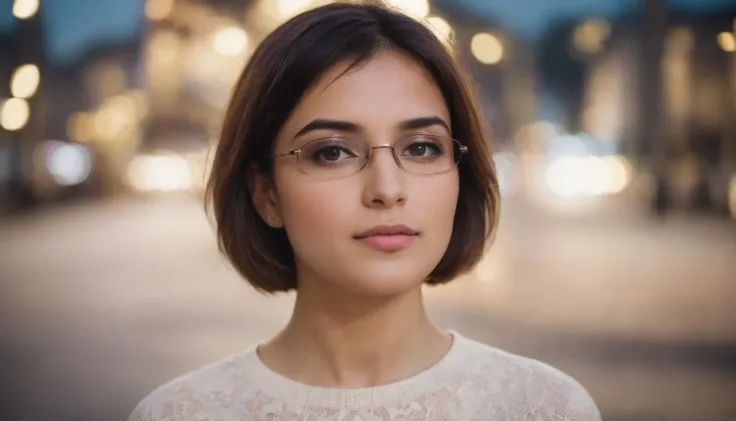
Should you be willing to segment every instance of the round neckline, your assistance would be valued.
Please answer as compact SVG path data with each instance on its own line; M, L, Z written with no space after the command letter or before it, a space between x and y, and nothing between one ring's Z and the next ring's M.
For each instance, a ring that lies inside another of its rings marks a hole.
M385 406L400 401L404 402L428 392L436 390L437 386L444 383L442 379L462 367L462 343L464 338L454 330L445 330L450 334L452 341L448 350L436 363L410 377L385 384L370 387L352 388L336 388L315 386L292 379L277 372L265 364L258 353L259 344L251 348L247 354L247 375L254 386L274 398L293 404L298 407L309 406L326 406L331 407L349 405Z

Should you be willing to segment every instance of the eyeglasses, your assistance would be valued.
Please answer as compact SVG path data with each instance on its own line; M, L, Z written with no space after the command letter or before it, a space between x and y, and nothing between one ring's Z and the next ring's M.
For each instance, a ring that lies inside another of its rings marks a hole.
M370 161L374 149L390 149L397 165L406 172L416 175L434 175L449 171L458 164L462 156L468 152L468 148L457 140L440 136L422 134L405 137L400 139L391 145L372 146L363 140L338 137L334 137L315 140L306 144L301 148L282 153L275 154L273 158L283 158L291 156L296 156L298 168L304 174L321 179L332 179L350 176L358 173L365 168Z

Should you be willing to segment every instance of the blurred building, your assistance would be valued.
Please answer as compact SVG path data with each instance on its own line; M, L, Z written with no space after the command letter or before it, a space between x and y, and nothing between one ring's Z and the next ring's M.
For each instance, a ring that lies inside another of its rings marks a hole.
M537 77L539 100L539 116L542 120L551 122L565 131L573 133L581 130L579 118L582 107L584 84L584 76L588 62L583 57L576 53L571 41L576 28L579 22L568 20L554 22L545 35L541 37L536 46L535 72Z
M616 23L601 19L591 19L578 24L570 37L570 51L585 67L581 81L580 107L577 111L576 117L578 129L601 140L616 143L616 149L629 155L636 155L637 151L638 104L640 89L639 71L641 64L639 59L640 35L637 29L635 18L629 17Z
M434 19L440 19L440 28L446 22L451 30L450 42L461 60L472 76L479 93L479 100L482 106L482 111L490 125L494 142L499 148L513 147L512 140L521 127L536 120L537 99L534 72L534 59L530 46L504 29L500 23L488 18L471 13L459 6L451 7L446 6L433 11L434 15L428 19L431 26Z
M121 171L129 187L142 192L193 190L200 191L203 186L208 148L215 141L232 86L261 34L257 25L249 25L248 13L254 6L253 2L245 1L147 0L144 5L147 24L144 33L141 74L147 103L147 112L141 123L141 142L134 157L128 160L127 167Z
M11 181L14 172L13 155L14 149L11 142L10 132L4 129L0 129L0 213L9 207L12 195L11 190ZM15 43L17 36L13 33L4 33L0 35L0 80L9 82L14 69L13 65L15 60L12 48ZM10 97L10 83L4 83L0 85L0 101Z
M33 183L33 163L36 147L45 139L45 115L48 105L43 89L45 82L44 76L47 71L47 62L45 58L43 25L37 2L19 0L14 3L13 12L16 22L11 33L0 39L0 50L3 57L0 66L0 139L0 205L0 212L33 203L36 199L36 192Z
M49 90L56 102L64 106L55 107L48 115L49 122L48 126L50 139L67 139L85 145L90 151L94 161L87 182L80 185L85 194L113 194L125 190L122 175L128 162L135 153L142 140L141 128L148 109L147 97L143 90L144 82L141 54L142 33L140 37L92 47L77 60L67 66L55 68L50 80L52 84Z
M180 152L205 148L215 135L216 126L223 108L227 102L227 95L237 73L245 62L249 38L243 27L245 2L231 2L227 4L241 4L241 10L217 7L221 2L172 1L168 0L149 0L146 4L146 12L149 22L145 36L144 69L146 88L150 101L150 113L146 121L143 150L170 150Z
M539 74L542 85L543 104L557 106L557 121L570 132L581 131L605 142L613 142L616 150L635 158L643 171L651 171L661 141L674 204L681 207L728 211L736 160L736 52L736 12L707 15L682 14L670 11L667 15L660 73L655 77L661 97L662 130L658 136L643 135L642 127L651 116L645 108L650 90L643 78L645 68L652 65L643 50L643 23L640 17L632 15L613 21L597 18L558 25L540 44Z
M51 202L70 197L119 191L121 174L140 141L140 121L146 105L141 89L142 79L140 52L140 38L90 46L83 56L71 63L61 65L50 60L46 48L43 3L33 0L14 0L13 11L16 22L14 32L2 39L0 77L4 81L0 90L0 194L1 208L7 211Z
M624 150L637 154L645 165L653 162L658 141L662 143L674 205L685 208L724 212L728 210L729 182L734 175L736 137L733 128L736 112L736 84L733 49L724 47L719 40L725 36L733 39L736 29L733 24L736 13L706 16L670 13L665 34L659 78L662 109L662 131L657 139L637 138L637 128L644 124L640 117L647 115L640 108L637 97L646 91L639 76L647 64L638 49L640 45L637 28L629 22L620 22L600 56L589 68L587 76L587 103L582 115L585 127L591 132L619 139Z
M665 57L665 74L669 76L666 91L668 107L667 120L670 130L667 134L677 155L695 176L685 193L686 205L692 208L728 211L729 183L736 173L736 10L731 14L704 16L696 18L676 17L668 36Z

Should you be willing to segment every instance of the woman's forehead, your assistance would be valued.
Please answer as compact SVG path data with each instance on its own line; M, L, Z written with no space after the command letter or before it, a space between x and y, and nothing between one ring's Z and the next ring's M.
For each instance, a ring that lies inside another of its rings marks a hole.
M315 118L329 118L357 122L364 126L390 125L422 115L437 115L449 122L449 113L441 92L431 75L420 64L403 54L389 50L379 52L373 57L365 62L351 68L352 62L343 62L333 67L307 92L294 111L287 126L300 126ZM299 128L288 127L293 131Z

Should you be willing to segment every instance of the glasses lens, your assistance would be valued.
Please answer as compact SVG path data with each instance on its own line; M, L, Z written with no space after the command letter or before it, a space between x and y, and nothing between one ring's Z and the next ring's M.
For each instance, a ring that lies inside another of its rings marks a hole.
M462 155L459 142L446 137L427 135L416 135L401 139L395 146L395 152L405 170L410 173L421 175L427 175L436 174L448 171L456 165Z
M345 177L357 173L364 167L371 148L364 142L357 140L338 138L328 138L313 141L308 143L302 148L298 158L299 167L302 172L313 177L325 179Z

